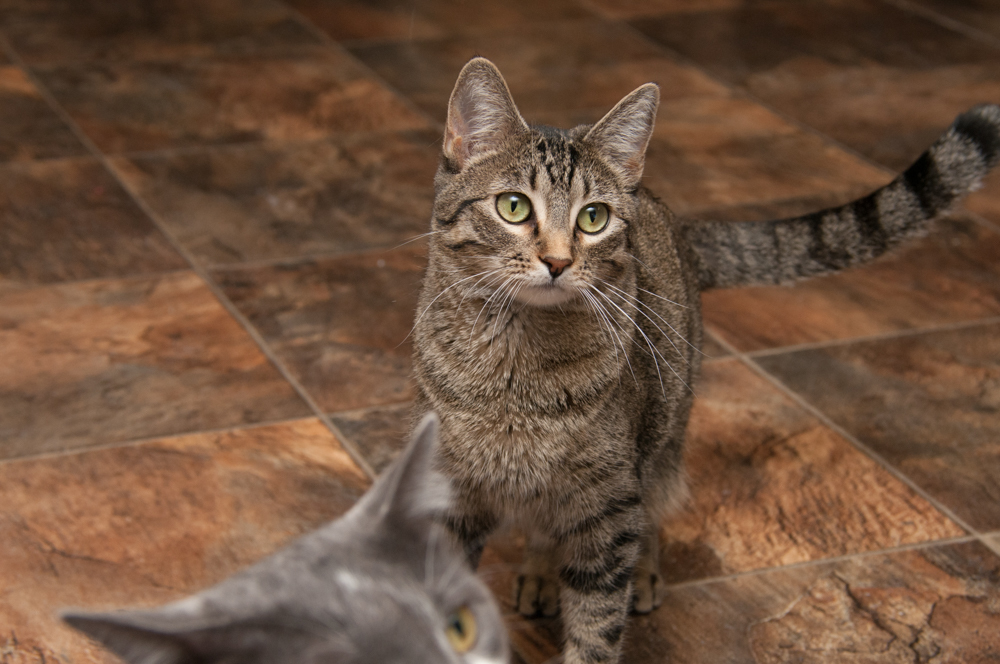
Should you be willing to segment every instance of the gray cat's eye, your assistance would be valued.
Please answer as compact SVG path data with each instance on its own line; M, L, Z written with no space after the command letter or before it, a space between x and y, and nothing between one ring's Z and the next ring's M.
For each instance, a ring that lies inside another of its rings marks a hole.
M593 203L580 210L577 219L577 226L584 232L590 234L600 233L607 226L610 216L608 208L604 203Z
M500 194L497 198L497 210L503 219L511 223L520 223L526 220L531 212L531 203L527 196L519 193L511 192Z

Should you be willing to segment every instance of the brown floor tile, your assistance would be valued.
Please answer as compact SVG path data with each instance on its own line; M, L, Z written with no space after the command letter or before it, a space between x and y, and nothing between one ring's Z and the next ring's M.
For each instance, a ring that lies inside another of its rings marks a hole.
M56 611L70 606L103 609L155 605L201 589L268 555L288 541L345 512L365 489L368 481L326 428L315 419L220 433L204 433L60 457L0 464L0 612L0 651L5 662L59 662L112 664L116 660L56 620Z
M995 226L1000 228L1000 169L993 171L984 181L982 189L974 193L965 201L964 206L974 212L981 215Z
M404 403L356 411L339 413L332 416L333 421L343 434L358 447L370 465L379 473L392 461L405 445L411 426L412 403Z
M50 107L22 69L12 66L0 66L0 162L15 161L84 155L88 151Z
M413 324L416 303L425 264L425 247L412 245L403 249L312 261L298 265L213 271L213 275L236 306L247 316L286 365L325 412L337 412L405 401L413 397L410 379L412 346L408 336Z
M587 0L588 4L603 16L612 19L626 19L676 13L702 12L713 10L731 9L754 3L753 0Z
M187 249L206 264L218 264L363 250L397 245L428 231L433 193L433 180L438 161L439 137L436 131L402 133L353 134L317 142L288 144L257 144L151 156L114 159L116 169Z
M441 37L457 33L478 32L507 32L521 30L526 26L546 22L584 18L589 15L576 0L550 0L544 3L533 0L510 0L500 3L453 2L449 0L423 0L416 2L400 0L289 0L292 6L337 40L381 39L409 40Z
M426 127L426 122L345 54L327 47L315 47L294 55L254 55L219 57L171 62L126 62L99 64L76 63L39 67L36 71L42 81L101 150L112 153L271 139L286 140L322 138L337 132L383 129L410 129Z
M230 0L204 0L197 2L170 0L137 3L94 0L49 0L45 2L7 3L0 11L0 21L9 40L20 57L30 65L108 60L126 61L175 59L226 54L240 55L252 53L293 51L304 45L320 42L278 2L271 0L251 0L235 3Z
M995 258L1000 255L1000 234L976 222L958 215L938 222L930 235L868 266L833 275L800 282L790 287L775 286L719 290L703 293L703 310L708 327L741 350L748 351L885 333L1000 316L1000 266Z
M0 457L23 456L164 435L308 415L308 409L196 274L181 272L160 277L125 280L100 280L44 287L10 289L0 292L0 346L6 357L0 368Z
M925 334L759 358L759 363L875 451L979 531L1000 529L1000 364L1000 325L995 324L952 331Z
M1000 655L995 636L1000 628L1000 584L1000 559L980 544L968 543L858 558L841 562L775 571L730 580L669 590L663 606L648 616L634 617L627 632L624 661L634 664L729 662L828 664L939 662L987 663Z
M97 160L81 158L0 166L0 292L10 287L71 280L155 273L184 268L187 264L131 198Z
M447 101L461 67L473 56L482 55L494 61L506 78L518 107L528 122L563 124L568 117L580 122L598 119L634 88L651 81L659 82L664 100L725 93L725 89L692 67L677 64L667 58L656 48L637 39L629 30L615 25L593 21L572 21L555 24L525 25L513 30L438 40L351 46L351 51L429 115L443 122L446 116ZM571 112L586 111L578 120Z
M744 87L769 104L894 169L901 170L933 142L958 113L975 104L1000 98L1000 49L947 29L922 17L877 0L835 0L803 3L798 0L776 0L716 11L674 14L637 20L632 24L654 39L679 52L720 77Z
M859 451L741 363L725 360L706 364L696 388L697 397L689 428L686 461L690 477L691 499L687 507L661 524L662 570L668 583L748 571L963 535L964 531Z
M824 195L840 192L845 200L886 183L889 178L878 169L811 134L792 125L757 104L738 97L725 96L671 101L661 104L656 129L647 154L643 182L678 212L708 207L751 203L796 197Z
M942 16L963 23L967 26L989 33L1000 38L1000 8L994 0L909 0L914 4L931 10Z

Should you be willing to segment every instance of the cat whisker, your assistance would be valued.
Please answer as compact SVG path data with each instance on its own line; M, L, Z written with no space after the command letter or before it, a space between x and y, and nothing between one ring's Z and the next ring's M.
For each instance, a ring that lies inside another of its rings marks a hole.
M637 311L643 315L661 334L667 340L682 359L687 363L689 362L686 356L680 352L680 351L670 338L640 307L645 307L664 323L672 332L693 349L700 353L702 351L692 344L682 335L666 320L657 312L648 305L625 291L602 279L597 279L605 284L621 297L626 298L637 306Z
M408 333L397 347L401 346L413 333L417 325L425 314L436 301L452 288L456 287L463 282L481 275L486 275L501 271L502 267L494 270L478 273L462 279L450 285L439 293L424 309L416 318L413 325Z
M598 322L601 329L605 334L610 342L615 354L615 361L616 367L620 371L620 361L618 355L618 348L609 325L604 319L603 312L599 310L598 306L592 295L585 291L580 291L589 309L594 313L595 317Z
M400 248L406 245L419 240L426 237L445 232L444 230L435 230L429 232L420 234L406 240L389 250L391 251Z
M655 297L662 300L674 305L685 309L689 308L688 306L674 301L646 289L637 286L637 289Z
M614 328L609 327L613 332L621 349L626 362L632 376L637 385L639 384L630 361L628 353L618 333L614 332ZM607 321L614 324L620 330L622 334L627 334L622 326L617 323L614 318L600 303L598 300L594 299L593 302L596 308L605 316ZM588 285L592 289L593 287ZM617 359L617 350L616 357Z

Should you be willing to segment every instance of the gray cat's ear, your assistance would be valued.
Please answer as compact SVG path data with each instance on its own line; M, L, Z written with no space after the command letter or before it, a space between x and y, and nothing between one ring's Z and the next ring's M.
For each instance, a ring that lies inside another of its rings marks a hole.
M631 189L637 186L643 173L645 154L653 131L659 100L659 89L656 84L648 83L638 88L624 98L609 112L589 130L584 139L592 143L600 152L606 161Z
M445 157L461 170L476 156L494 151L512 134L527 131L527 125L516 108L506 83L496 66L486 58L478 57L469 61L461 71L449 102L443 149Z
M433 469L434 456L437 446L439 420L435 414L429 412L421 421L408 444L393 463L379 478L358 504L357 509L375 518L409 523L416 519L429 518L446 510L450 495L448 481Z
M130 612L98 613L67 611L61 615L62 619L71 626L103 644L128 664L193 664L202 660L178 635L154 628L141 618L142 614Z

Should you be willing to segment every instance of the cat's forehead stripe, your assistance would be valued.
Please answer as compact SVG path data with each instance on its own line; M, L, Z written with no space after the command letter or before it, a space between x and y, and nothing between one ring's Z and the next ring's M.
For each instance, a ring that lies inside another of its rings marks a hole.
M552 136L542 136L536 143L536 147L552 186L562 185L568 188L571 184L575 174L579 152L573 144L561 136L554 135Z

